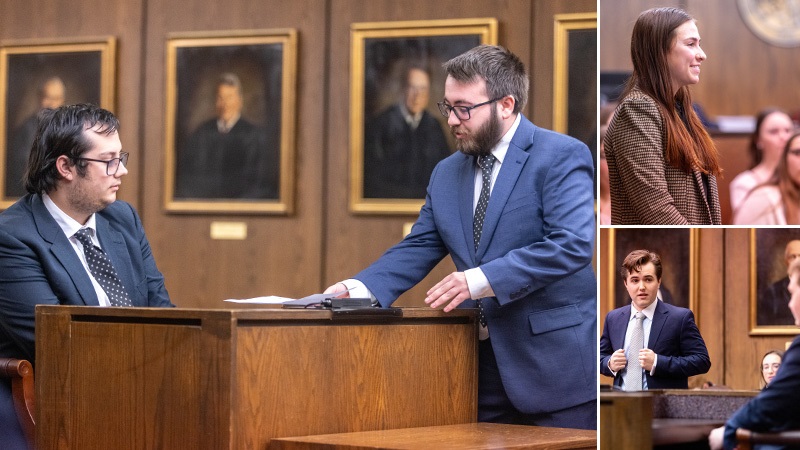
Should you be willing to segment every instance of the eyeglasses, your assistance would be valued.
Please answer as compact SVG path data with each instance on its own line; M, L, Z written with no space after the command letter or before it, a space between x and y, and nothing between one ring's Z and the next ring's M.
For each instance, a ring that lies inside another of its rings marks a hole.
M457 118L462 121L468 120L471 118L470 111L478 107L493 103L502 99L504 97L501 97L471 106L453 106L443 102L438 102L437 105L440 112L444 117L449 118L450 112L454 112Z
M87 161L105 163L106 165L106 175L111 176L116 175L119 169L120 165L127 165L129 157L129 152L121 152L120 157L107 160L103 160L80 157L74 159L79 160L83 160Z

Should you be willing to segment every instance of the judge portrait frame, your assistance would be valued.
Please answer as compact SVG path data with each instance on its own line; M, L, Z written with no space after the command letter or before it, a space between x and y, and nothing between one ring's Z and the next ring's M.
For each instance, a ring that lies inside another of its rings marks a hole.
M790 296L787 289L788 282L787 275L787 267L785 261L785 251L787 243L794 240L800 240L800 230L793 228L752 228L749 233L750 239L750 256L749 277L750 281L749 304L749 315L750 335L795 335L800 334L800 329L794 325L794 319L788 307Z
M26 193L22 180L36 129L37 115L41 109L58 107L64 104L91 103L112 111L115 107L115 92L116 38L111 36L50 40L36 40L4 41L0 49L0 162L0 209L6 209Z
M456 146L447 126L447 121L437 109L436 103L444 97L445 74L441 66L446 61L480 44L497 44L498 22L495 18L356 23L351 24L350 173L349 210L358 214L418 214L424 202L425 192L431 171L437 162L453 153Z
M294 212L297 33L293 28L212 32L173 33L167 38L165 165L164 206L168 213L240 213L290 215Z

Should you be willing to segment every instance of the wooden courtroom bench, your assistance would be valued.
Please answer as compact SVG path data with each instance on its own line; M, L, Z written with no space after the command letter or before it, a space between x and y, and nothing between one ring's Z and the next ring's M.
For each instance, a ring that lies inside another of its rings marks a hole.
M759 392L756 391L712 390L656 390L633 393L606 390L601 392L600 409L601 413L600 424L601 448L626 449L638 450L656 447L695 444L702 448L706 444L708 435L712 429L722 425L728 417Z
M460 450L517 449L522 450L597 449L597 433L593 430L583 430L486 423L470 423L466 424L374 431L345 433L298 437L272 438L270 446L271 450L323 450L345 449L349 450L370 449L421 449Z

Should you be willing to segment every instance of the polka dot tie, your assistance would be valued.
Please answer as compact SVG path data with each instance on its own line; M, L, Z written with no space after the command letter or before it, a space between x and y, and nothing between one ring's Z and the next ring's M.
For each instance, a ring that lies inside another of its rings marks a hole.
M473 221L473 234L475 249L478 249L482 232L483 224L490 196L492 169L494 163L496 159L492 154L480 156L478 159L478 164L482 171L482 185L477 205L475 211ZM481 299L477 299L477 303L479 310L479 320L481 325L485 327L487 323L485 317Z
M95 279L101 286L108 296L112 306L132 306L131 301L114 268L110 260L102 249L93 245L88 228L81 228L74 236L83 246L86 259L91 272Z

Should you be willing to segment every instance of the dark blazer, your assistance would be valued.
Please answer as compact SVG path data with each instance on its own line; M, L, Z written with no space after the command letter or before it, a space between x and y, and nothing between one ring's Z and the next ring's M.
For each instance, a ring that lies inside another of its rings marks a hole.
M401 294L422 280L439 261L449 254L459 271L481 267L497 297L482 301L500 374L508 396L518 410L530 414L557 411L596 399L596 279L591 265L595 232L591 155L586 146L573 138L537 127L522 117L495 182L486 213L479 251L475 252L472 233L475 159L458 151L437 165L431 177L424 206L409 235L356 277L367 286L384 307L391 305ZM569 370L557 370L565 361L569 361ZM462 302L463 307L475 307L475 301Z
M652 321L648 343L648 347L657 354L657 360L654 377L646 373L647 389L688 389L688 377L709 372L711 362L703 339L695 323L693 314L691 310L658 301ZM624 348L624 341L627 328L631 315L631 306L627 305L609 312L606 317L600 341L600 373L609 376L614 376L608 367L608 360L615 350ZM617 373L614 379L614 386L621 386L624 369Z
M759 291L757 306L757 325L794 325L794 319L788 305L791 297L788 290L789 280L788 276L771 284L760 292Z
M800 338L796 338L784 354L781 365L776 376L768 386L731 416L725 425L724 442L724 449L732 449L736 447L735 432L737 428L744 428L758 432L775 432L800 429ZM769 447L773 448L790 448L788 447Z
M653 224L658 225L721 225L721 216L717 180L713 175L708 175L708 191L699 171L688 173L667 163L665 158L666 138L666 127L655 100L635 88L618 106L608 129L604 142L609 174L609 182L611 198L612 224L629 225Z
M40 195L29 194L0 214L0 356L26 359L35 364L35 318L34 309L37 304L68 305L99 305L96 293L89 277L78 256L60 227L47 210ZM130 205L117 200L96 215L96 227L101 246L108 255L129 295L134 306L173 307L166 291L162 274L158 271L138 215ZM11 448L24 448L24 441L14 413L9 383L0 382L0 429L4 430L4 444Z

